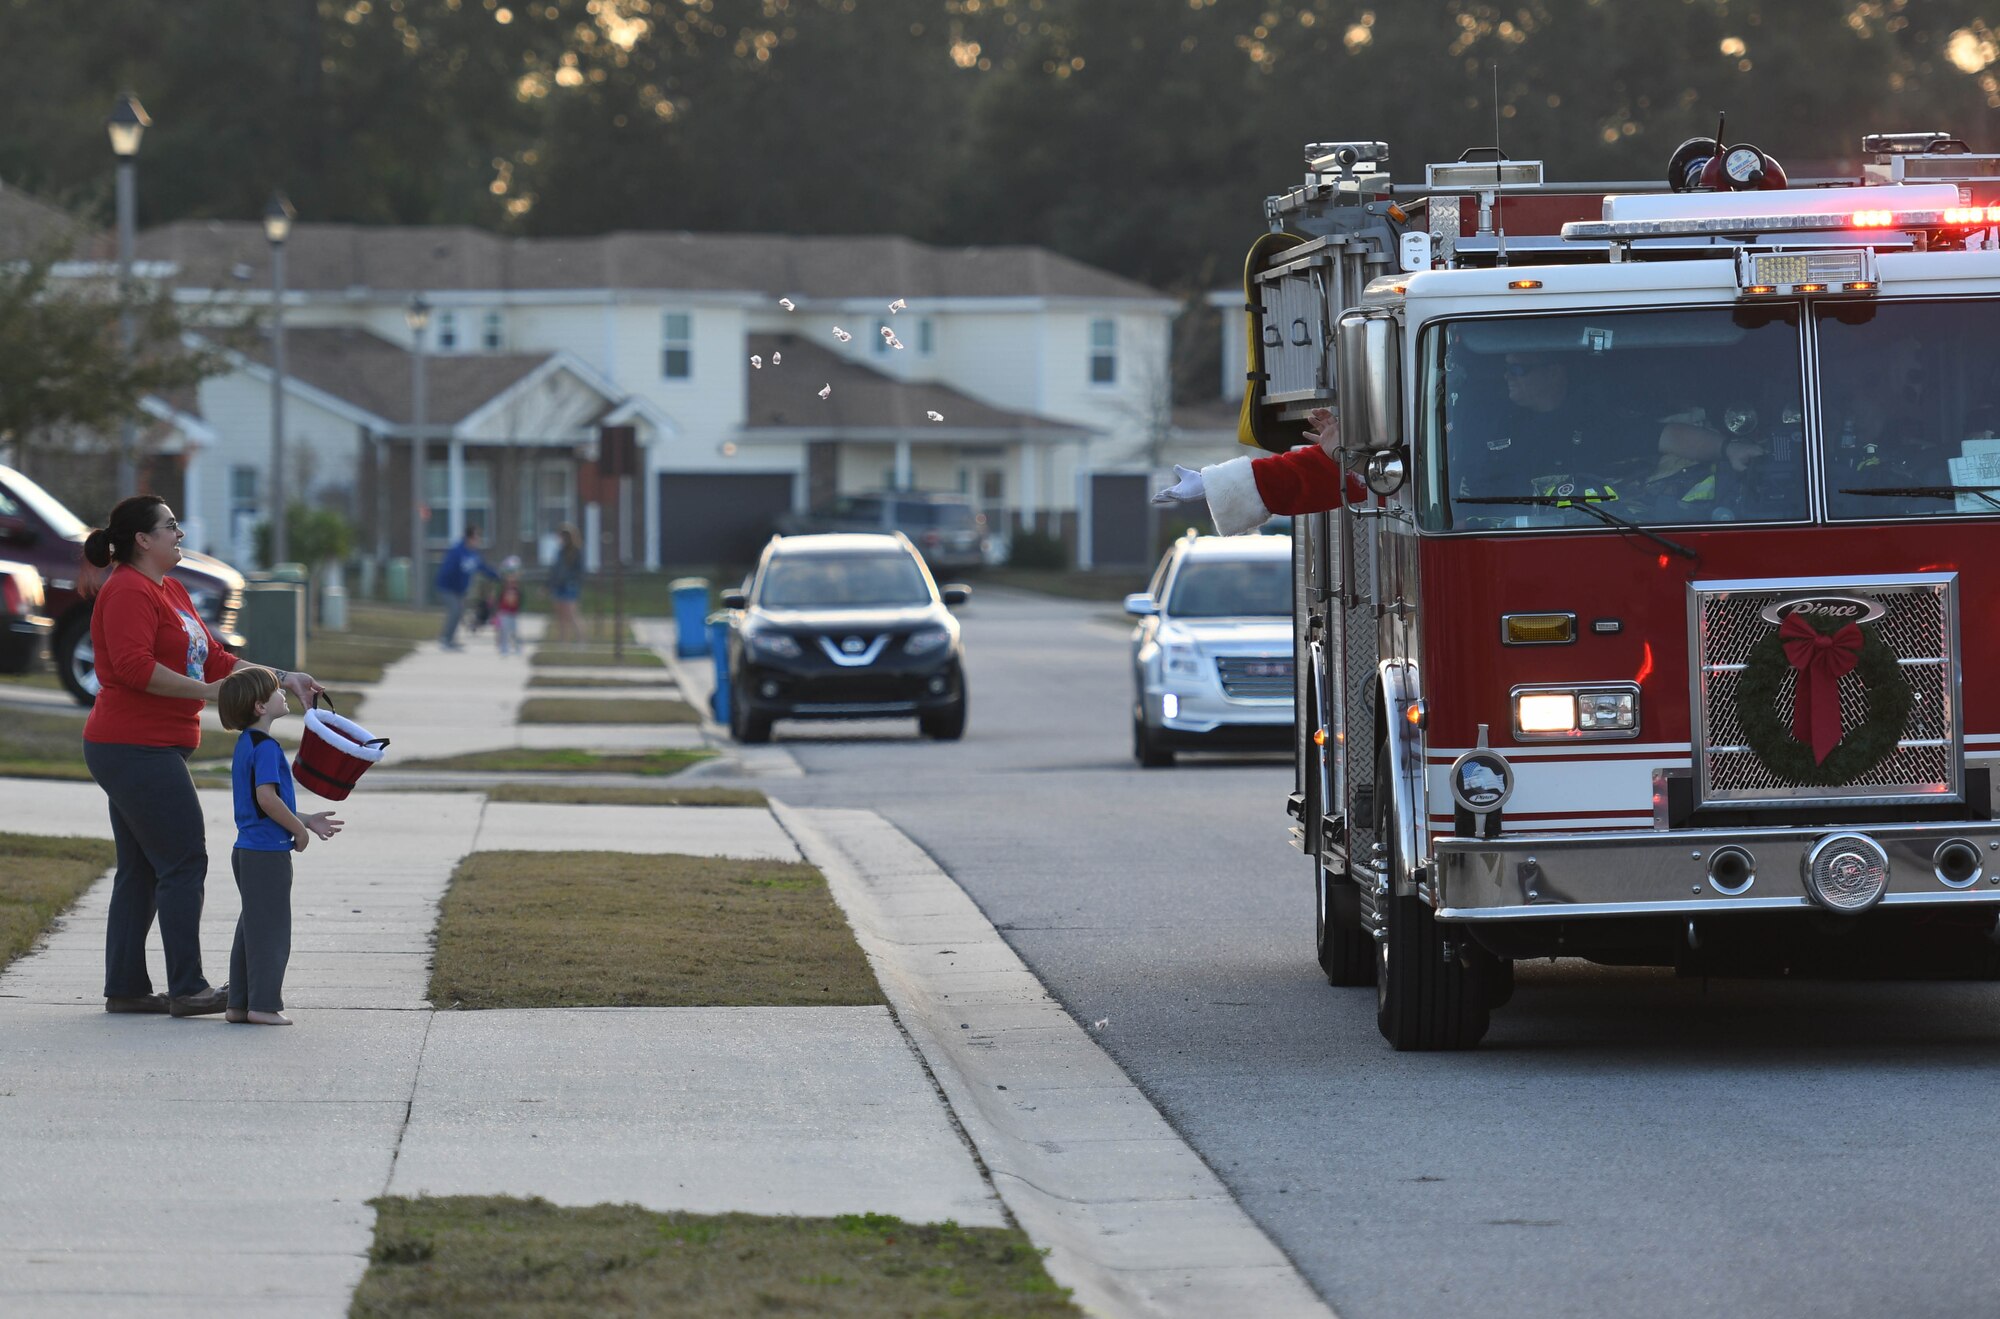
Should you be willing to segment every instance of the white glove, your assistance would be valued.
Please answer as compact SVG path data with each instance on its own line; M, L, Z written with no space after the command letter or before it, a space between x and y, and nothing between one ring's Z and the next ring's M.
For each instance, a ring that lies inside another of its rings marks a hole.
M1154 504L1163 505L1192 503L1205 499L1204 482L1200 471L1186 468L1177 464L1173 469L1178 480L1176 484L1156 492L1151 499Z

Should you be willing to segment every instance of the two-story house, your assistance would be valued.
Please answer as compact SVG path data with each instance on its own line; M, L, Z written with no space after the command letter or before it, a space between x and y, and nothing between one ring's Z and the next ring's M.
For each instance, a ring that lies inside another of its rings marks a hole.
M1176 302L1150 288L1037 248L945 249L897 237L808 237L627 233L581 238L514 239L468 229L297 224L286 245L284 427L291 496L342 507L357 523L366 554L408 554L414 519L432 554L458 525L480 525L499 553L544 554L557 525L613 526L616 491L593 480L602 437L629 428L642 462L624 497L630 558L649 566L741 561L754 553L776 515L864 489L962 490L980 503L997 529L1046 529L1074 540L1090 471L1146 464L1168 427L1169 347ZM253 526L267 516L273 377L268 335L231 338L231 370L162 405L184 514L216 552L246 559ZM271 248L256 224L189 220L141 233L140 260L171 283L194 319L219 325L271 307ZM407 312L419 295L430 310L420 341Z

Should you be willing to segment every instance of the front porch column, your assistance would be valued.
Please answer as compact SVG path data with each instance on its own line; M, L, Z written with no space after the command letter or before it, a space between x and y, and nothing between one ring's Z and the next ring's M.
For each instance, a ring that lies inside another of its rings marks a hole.
M208 520L203 515L208 503L203 485L202 446L191 439L186 439L182 459L182 471L183 481L181 517L187 542L198 552L210 552L207 530Z
M1020 452L1020 471L1019 514L1021 530L1032 531L1037 530L1037 511L1040 500L1035 447L1031 441L1022 440Z
M448 536L451 543L456 544L465 534L464 450L462 438L454 432L448 442L447 472Z
M907 438L900 438L895 442L893 486L896 490L905 491L912 489L913 485L911 441Z

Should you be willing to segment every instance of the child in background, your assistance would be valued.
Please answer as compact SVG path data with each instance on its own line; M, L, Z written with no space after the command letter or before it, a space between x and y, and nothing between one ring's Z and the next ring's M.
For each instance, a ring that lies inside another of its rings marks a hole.
M232 781L238 834L231 865L240 892L242 909L233 943L225 1020L271 1026L293 1024L283 1015L282 986L291 944L291 851L305 851L312 836L331 838L343 825L330 811L298 816L292 775L282 747L270 733L275 721L290 710L272 669L241 664L221 682L217 710L224 728L241 731L233 754Z
M519 653L518 621L522 603L521 560L516 556L508 556L501 564L501 579L494 605L494 615L499 654Z

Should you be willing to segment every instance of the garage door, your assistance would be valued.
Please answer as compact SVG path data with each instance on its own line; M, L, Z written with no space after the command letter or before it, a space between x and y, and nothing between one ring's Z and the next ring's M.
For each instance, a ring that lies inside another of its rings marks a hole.
M788 473L744 474L661 473L660 480L660 559L666 565L753 564L772 531L774 519L792 508L794 477Z

